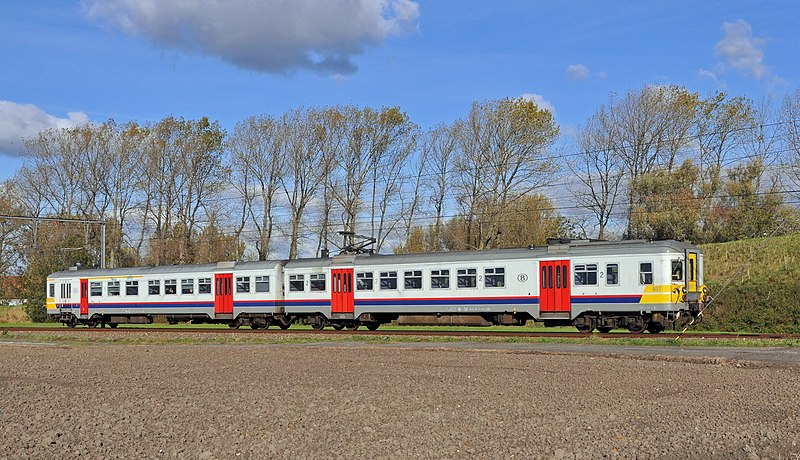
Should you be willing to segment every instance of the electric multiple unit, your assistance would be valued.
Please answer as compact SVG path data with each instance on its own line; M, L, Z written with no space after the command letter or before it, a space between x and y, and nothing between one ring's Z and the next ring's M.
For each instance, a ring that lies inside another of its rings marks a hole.
M275 325L285 329L300 321L316 328L354 329L362 325L373 330L385 323L404 318L456 319L473 318L487 324L522 325L532 319L548 325L573 325L584 332L625 328L632 332L661 332L681 316L698 314L704 300L702 252L695 246L672 240L652 242L642 241L605 242L557 240L545 247L400 255L346 254L327 258L244 262L222 262L217 264L106 269L72 269L51 274L48 278L47 312L69 326L152 322L155 316L165 316L169 322L226 323L233 327L263 328Z

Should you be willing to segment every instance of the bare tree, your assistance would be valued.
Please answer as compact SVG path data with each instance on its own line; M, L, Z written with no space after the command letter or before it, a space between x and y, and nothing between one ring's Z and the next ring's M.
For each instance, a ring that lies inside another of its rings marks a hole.
M338 106L316 110L312 110L310 120L315 138L321 154L321 173L323 177L322 202L322 208L320 213L317 250L317 255L321 255L323 251L328 251L328 244L332 241L331 228L331 216L336 200L335 192L340 178L337 174L338 159L344 155L345 149L347 123L344 115Z
M621 101L612 95L608 106L601 106L596 113L603 118L603 125L608 131L607 135L610 146L626 166L628 199L628 222L626 237L638 237L637 230L633 228L631 215L638 201L637 190L637 183L640 177L652 171L656 166L663 165L667 168L673 167L678 151L689 143L689 137L683 134L688 131L689 121L693 116L692 105L696 103L696 96L679 87L673 86L646 86L640 90L629 91Z
M240 231L247 221L252 222L257 234L255 245L259 260L265 260L269 257L273 231L275 224L275 194L279 187L283 170L283 155L287 132L287 125L269 115L252 116L237 124L228 142L228 146L232 155L233 184L241 195L244 204L240 220Z
M560 132L549 111L538 108L534 102L520 98L478 103L474 103L466 120L458 124L461 154L458 164L460 193L459 200L466 217L467 237L467 247L478 249L495 247L503 230L501 212L516 200L549 183L556 164L550 160L549 150Z
M456 125L441 125L426 134L423 143L423 150L427 152L425 156L427 160L425 164L427 168L426 174L431 178L428 182L432 203L435 213L435 220L432 238L436 247L442 250L442 220L447 198L450 191L452 173L451 169L455 161L458 135Z
M727 98L726 93L718 93L699 102L694 128L694 143L698 151L698 166L700 170L702 216L709 216L718 198L717 196L724 186L724 171L731 155L740 150L747 137L752 135L752 129L754 122L755 110L751 101L743 97ZM712 223L704 218L703 231L710 231Z
M313 129L308 117L308 111L297 109L285 114L283 122L288 126L285 157L287 173L281 176L281 183L289 203L291 214L290 221L291 229L289 255L290 260L298 257L298 243L301 236L301 226L306 209L309 203L314 197L323 178L324 168L319 166L322 161L322 152L318 144L318 140L313 134Z
M621 160L610 147L610 142L608 138L608 129L604 125L606 118L604 113L600 112L594 115L580 134L580 151L575 160L567 164L579 186L574 192L578 204L591 212L596 221L598 230L598 238L603 240L607 237L606 232L616 205L624 173L624 167Z

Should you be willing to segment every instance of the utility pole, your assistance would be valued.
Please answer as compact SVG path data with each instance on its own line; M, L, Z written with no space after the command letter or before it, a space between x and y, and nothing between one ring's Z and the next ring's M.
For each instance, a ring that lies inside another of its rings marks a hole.
M106 268L106 222L98 220L77 219L42 217L27 216L5 215L0 214L0 219L19 220L32 221L36 222L41 221L62 222L67 223L90 224L96 224L101 226L101 245L100 268L102 269Z

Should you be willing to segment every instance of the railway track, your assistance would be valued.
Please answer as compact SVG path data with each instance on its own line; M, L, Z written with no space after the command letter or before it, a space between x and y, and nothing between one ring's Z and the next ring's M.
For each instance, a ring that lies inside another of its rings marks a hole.
M611 338L674 339L680 337L698 339L754 339L767 340L800 339L800 334L766 334L744 333L692 333L688 334L670 333L651 334L609 333L585 333L556 331L552 332L510 331L441 331L395 330L390 329L379 331L358 330L354 331L339 330L287 329L288 330L272 329L267 330L208 328L143 327L100 328L80 327L76 328L12 327L0 327L0 331L17 332L38 332L81 333L86 332L99 334L112 332L117 333L140 333L144 332L163 333L237 334L286 335L296 335L345 336L349 335L368 336L406 336L429 337L473 337L496 338L560 338L583 339L590 337Z

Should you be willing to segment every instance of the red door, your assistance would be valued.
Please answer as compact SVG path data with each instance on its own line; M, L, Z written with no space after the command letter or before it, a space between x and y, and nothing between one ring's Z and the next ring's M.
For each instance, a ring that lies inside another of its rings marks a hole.
M229 273L230 274L215 274L215 314L233 314L233 297L232 293L233 275Z
M80 315L88 315L88 279L80 279L80 309L79 311Z
M354 313L354 298L353 287L354 269L331 269L331 313Z
M570 284L570 264L569 260L559 260L557 261L541 261L539 273L540 277L540 312L546 313L561 312L570 312L570 297L571 293Z

